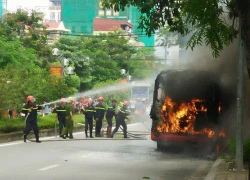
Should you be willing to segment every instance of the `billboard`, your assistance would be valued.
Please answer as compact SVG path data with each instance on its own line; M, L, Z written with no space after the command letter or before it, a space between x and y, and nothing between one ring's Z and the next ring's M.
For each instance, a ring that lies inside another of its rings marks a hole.
M62 77L63 73L62 75L62 66L50 66L50 75L54 75L58 77Z

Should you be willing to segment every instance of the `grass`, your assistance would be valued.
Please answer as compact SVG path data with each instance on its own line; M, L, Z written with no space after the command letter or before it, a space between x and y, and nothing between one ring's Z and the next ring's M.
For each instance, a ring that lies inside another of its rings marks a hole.
M9 133L18 131L22 131L25 125L24 118L25 117L19 117L21 118L13 119L0 119L0 133ZM56 114L51 114L43 117L42 116L38 116L38 126L40 130L54 128L56 122L58 128L58 121L56 117ZM74 115L74 120L75 124L79 123L83 123L85 122L83 114L76 114L78 115Z

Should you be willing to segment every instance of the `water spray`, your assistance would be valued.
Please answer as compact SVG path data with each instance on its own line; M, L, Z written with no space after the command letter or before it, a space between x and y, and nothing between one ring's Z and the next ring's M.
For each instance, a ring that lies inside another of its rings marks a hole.
M72 95L66 98L68 101L71 98L80 99L78 98L87 97L93 97L95 95L102 93L114 92L122 89L131 88L133 86L133 82L131 83L121 84L117 84L109 86L105 86L97 89L93 89L85 92L81 92L74 95ZM42 106L46 105L50 105L55 104L60 102L60 100L57 100L47 103L42 104Z

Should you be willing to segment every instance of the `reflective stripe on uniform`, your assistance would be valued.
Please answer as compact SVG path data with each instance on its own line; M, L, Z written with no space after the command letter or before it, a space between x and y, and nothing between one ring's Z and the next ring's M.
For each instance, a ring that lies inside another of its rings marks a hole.
M86 112L95 112L95 110L86 110Z
M65 110L57 110L55 111L62 112L67 111Z
M99 107L94 107L97 109L101 110L105 110L105 108Z

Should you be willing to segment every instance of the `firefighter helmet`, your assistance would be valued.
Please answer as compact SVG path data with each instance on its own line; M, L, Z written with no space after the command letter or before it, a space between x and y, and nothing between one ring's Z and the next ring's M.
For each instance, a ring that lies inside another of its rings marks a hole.
M34 96L27 96L26 98L26 102L30 102L28 101L33 102L35 101L35 100Z
M129 104L129 102L128 101L124 101L123 104L124 106L128 106Z
M102 96L98 97L97 101L98 100L99 101L103 101L104 99Z

